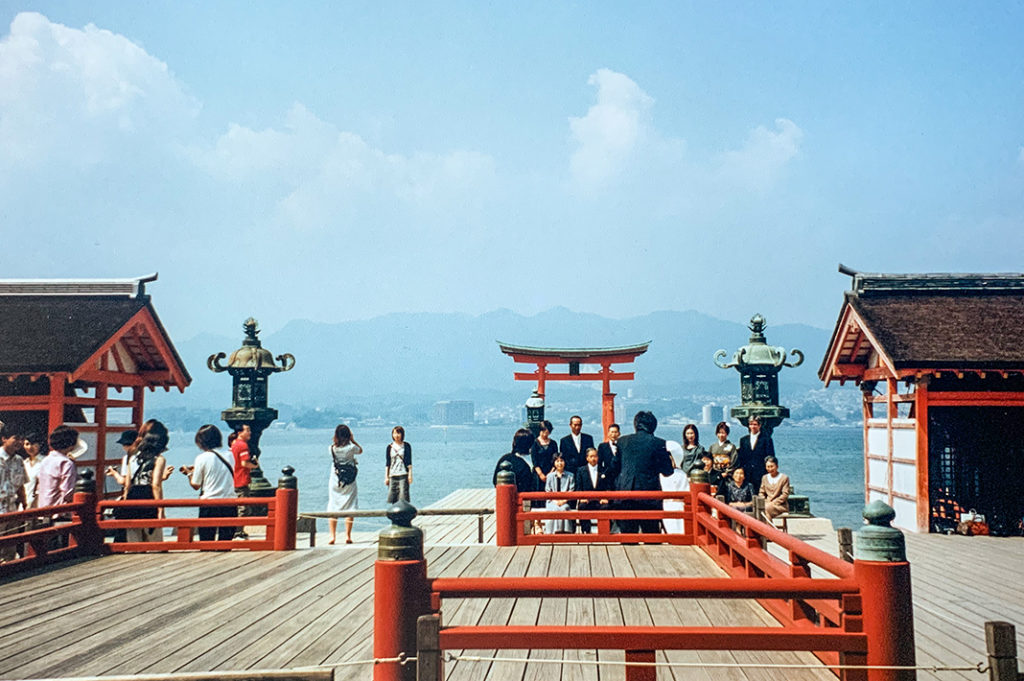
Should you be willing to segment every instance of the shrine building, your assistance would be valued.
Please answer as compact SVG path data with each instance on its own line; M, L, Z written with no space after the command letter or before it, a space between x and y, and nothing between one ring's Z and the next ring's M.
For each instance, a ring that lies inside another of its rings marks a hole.
M1024 274L872 274L855 272L841 265L839 271L853 277L818 375L825 383L854 381L863 393L865 500L883 500L896 510L896 525L917 532L948 531L963 510L975 509L985 515L994 532L1015 530L1024 512L1024 350L1018 335L1024 326Z
M122 431L139 428L143 421L145 389L184 390L192 380L158 317L144 286L156 279L156 274L136 279L102 280L0 280L0 420L14 427L22 436L34 432L46 435L62 423L76 428L89 448L75 463L94 470L98 494L104 492L104 471L107 463L119 465L125 451L115 442Z

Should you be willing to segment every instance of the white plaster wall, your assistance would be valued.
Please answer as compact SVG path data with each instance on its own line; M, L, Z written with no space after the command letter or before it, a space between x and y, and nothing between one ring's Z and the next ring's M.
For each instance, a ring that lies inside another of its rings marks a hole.
M876 500L880 500L888 504L888 495L885 493L872 490L869 493L868 503L872 502Z
M896 513L896 516L893 525L912 532L917 532L917 519L916 514L917 506L915 502L894 497L892 505Z
M883 427L879 428L875 427L869 425L867 432L868 453L883 456L887 456L888 452L888 435L883 423Z
M868 484L878 487L889 489L890 485L888 477L888 467L887 462L870 459L868 461Z
M893 430L893 445L895 458L904 458L916 460L917 446L916 430L903 428Z
M916 497L917 493L916 466L897 462L893 463L893 491L896 492L909 495Z

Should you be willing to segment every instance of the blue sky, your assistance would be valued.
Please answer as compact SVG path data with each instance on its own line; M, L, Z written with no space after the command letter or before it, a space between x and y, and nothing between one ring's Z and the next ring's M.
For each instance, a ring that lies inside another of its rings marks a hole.
M0 2L0 265L3 277L119 277L161 272L151 293L172 336L236 332L241 319L254 314L269 331L296 317L336 322L398 311L455 311L477 314L503 306L528 315L558 305L620 318L661 309L692 309L740 321L759 311L772 322L831 327L849 280L835 271L839 261L863 271L1021 271L1024 222L1024 5L1018 3L486 3Z

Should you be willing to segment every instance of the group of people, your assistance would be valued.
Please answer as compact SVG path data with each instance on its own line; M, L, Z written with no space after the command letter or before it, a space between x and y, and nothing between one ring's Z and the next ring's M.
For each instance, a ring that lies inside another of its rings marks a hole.
M518 492L541 491L552 493L587 491L658 491L669 487L667 482L677 470L687 486L689 473L698 468L707 471L711 485L732 506L747 511L753 508L755 496L765 497L765 514L769 520L788 510L789 478L779 471L772 440L761 432L759 419L753 415L748 422L750 433L742 437L738 447L729 441L729 425L723 421L716 426L716 441L707 450L700 444L697 426L691 423L684 428L682 444L656 437L657 419L650 411L640 411L634 418L634 434L622 436L619 424L609 425L606 440L595 447L593 437L582 432L583 418L574 415L569 422L570 433L556 443L551 437L554 428L549 420L541 421L537 438L527 428L518 429L513 438L512 451L502 456L496 465L492 482L496 485L498 473L505 462L510 463ZM555 497L544 501L535 501L531 507L549 510L656 510L662 508L661 500L640 499L618 500L613 504L606 500L573 500ZM662 532L661 521L620 519L615 522L618 533ZM575 533L575 521L555 519L534 523L533 532L558 533ZM581 519L580 532L590 533L591 520ZM750 479L760 484L755 492Z
M357 456L363 453L362 447L356 442L348 425L340 424L336 428L329 450L332 466L328 491L327 512L342 512L358 509L358 498L357 477L358 467ZM386 503L391 504L399 500L410 501L409 488L413 481L412 466L412 445L405 441L405 428L399 424L393 428L391 433L392 441L385 447L385 468L384 485L388 490ZM337 518L328 518L329 544L336 543ZM352 544L353 517L345 517L346 543Z
M71 503L78 472L76 460L88 449L76 429L65 425L58 426L47 437L39 433L20 434L10 425L0 423L0 514ZM200 451L193 464L179 467L192 487L200 492L200 499L232 498L250 496L251 470L259 466L248 450L252 432L247 424L228 436L229 452L222 452L223 436L216 426L207 424L196 432L195 443ZM169 441L168 429L156 419L145 422L138 431L131 429L121 432L117 442L125 451L119 466L108 466L104 472L121 487L120 498L126 500L163 499L163 484L176 470L164 457ZM162 534L155 528L115 530L114 540L135 542L162 541ZM242 527L198 528L199 540L248 538ZM116 519L154 519L163 517L163 508L119 507L114 514ZM245 514L245 508L232 506L200 507L199 517L234 517ZM0 533L19 532L53 520L47 517L32 521L0 521ZM8 546L0 554L0 562L15 559L16 547Z

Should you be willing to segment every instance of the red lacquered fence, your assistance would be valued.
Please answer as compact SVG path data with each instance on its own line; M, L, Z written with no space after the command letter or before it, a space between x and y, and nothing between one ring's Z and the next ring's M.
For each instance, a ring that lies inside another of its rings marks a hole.
M915 677L913 670L866 667L914 666L914 642L908 563L855 560L852 565L796 539L713 498L707 483L694 482L689 493L517 493L513 485L498 485L496 493L497 544L507 546L548 541L582 543L662 542L700 546L728 575L722 578L605 578L601 577L428 578L421 545L418 559L388 557L382 550L375 567L375 600L393 602L394 607L376 612L374 656L388 659L416 655L419 677L413 666L386 661L374 666L374 681L407 681L443 678L443 651L465 650L600 649L625 651L627 681L654 681L657 670L652 666L632 666L628 663L654 663L656 650L812 651L842 679L853 681L901 681ZM456 598L545 598L582 598L756 599L782 625L769 627L583 626L441 626L445 600ZM534 498L621 499L684 499L685 511L522 512L522 502ZM559 519L587 517L605 523L597 534L561 535L526 535L523 530L524 521L548 517ZM684 518L684 534L611 534L609 521L622 518ZM772 541L788 553L789 563L769 553L764 546Z
M25 529L0 536L0 547L17 547L19 558L0 564L0 576L80 556L177 550L295 550L298 500L297 486L290 467L286 467L273 497L252 497L225 499L176 499L97 501L89 470L81 476L72 503L0 515L0 520L9 528L21 526ZM239 517L122 519L103 519L106 513L125 508L154 509L189 508L240 507L266 509L265 514ZM199 541L196 537L197 528L244 527L265 527L265 538L242 541ZM163 528L175 528L175 538L169 541L129 542L106 542L105 537L111 530L152 529L163 539Z

